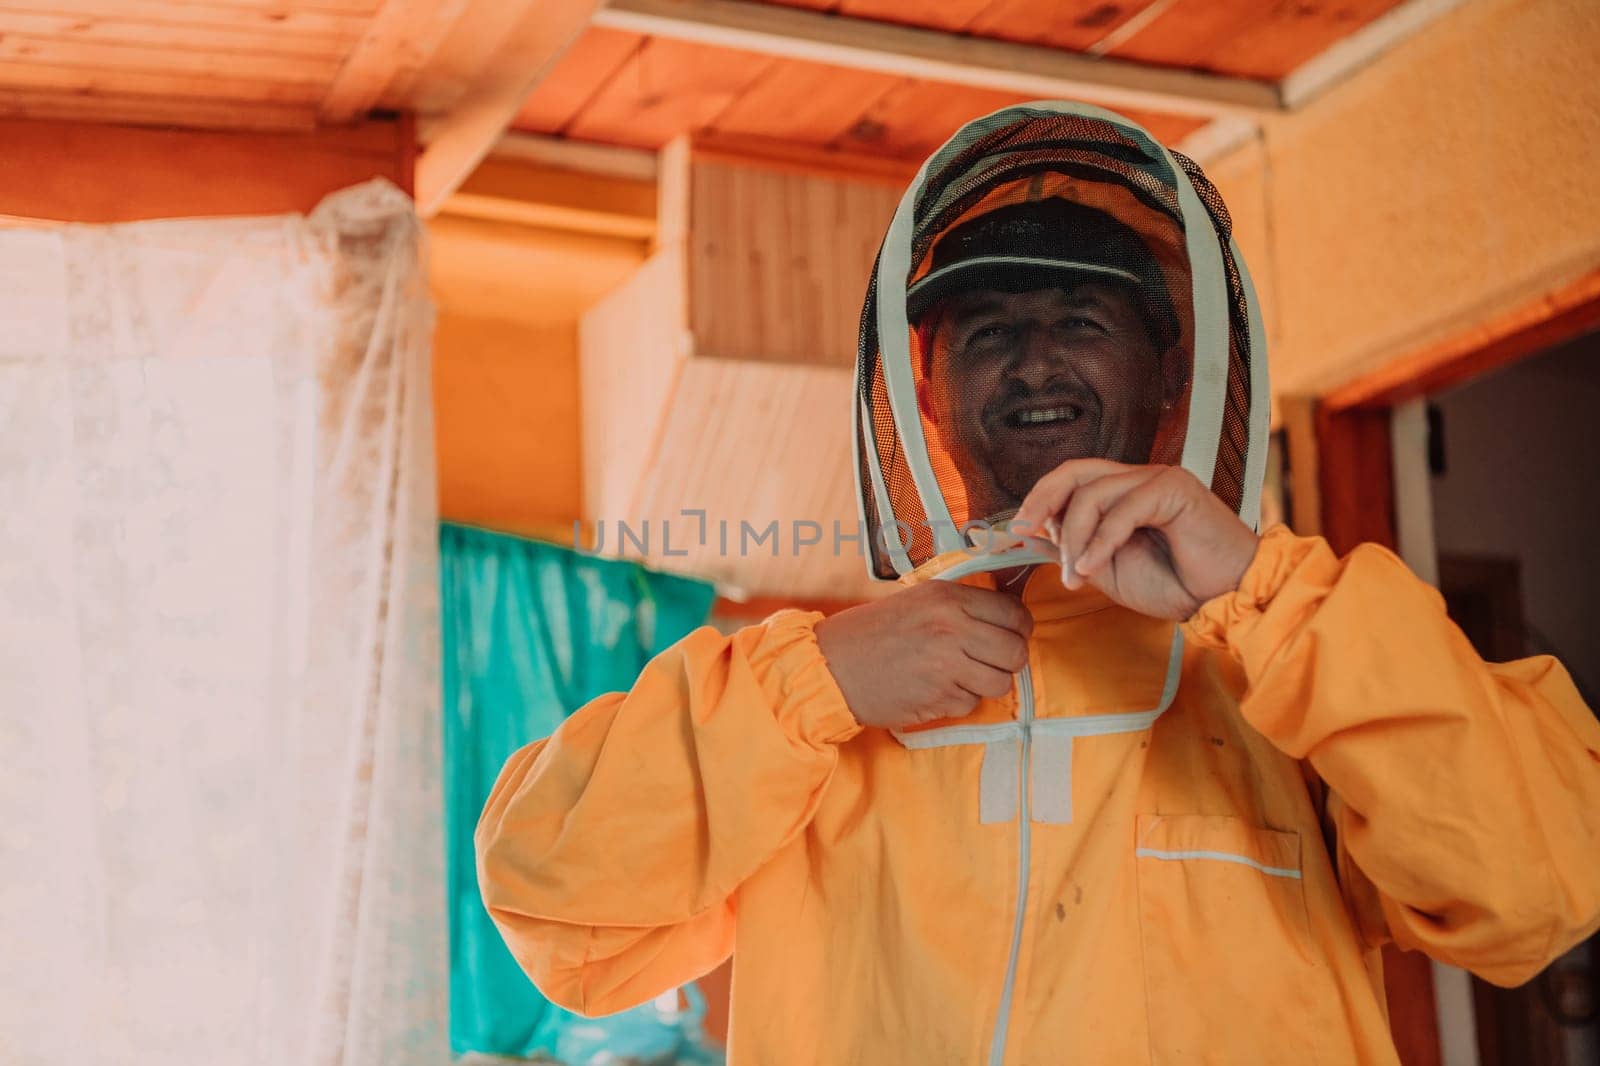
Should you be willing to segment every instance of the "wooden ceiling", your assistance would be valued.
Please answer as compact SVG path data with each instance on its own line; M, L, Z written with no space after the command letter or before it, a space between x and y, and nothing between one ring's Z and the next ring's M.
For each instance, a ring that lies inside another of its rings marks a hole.
M372 21L382 0L320 0L302 5L264 0L200 3L171 0L3 0L0 4L0 114L18 117L78 118L217 128L296 129L315 126L320 103Z
M998 39L1180 68L1200 70L1265 81L1277 81L1317 54L1396 6L1401 0L1044 0L760 0L766 3L928 28L977 37Z
M582 142L655 149L679 133L703 131L907 161L918 159L970 117L1025 99L1070 93L1132 113L1166 141L1179 142L1216 118L1296 105L1288 83L1336 45L1388 23L1418 24L1461 0L0 0L0 115L244 130L289 130L348 123L377 110L414 113L425 136L417 171L419 202L429 211L465 177L507 127Z
M586 31L519 111L513 126L522 131L654 150L682 132L705 132L745 138L775 140L830 150L869 152L918 163L968 119L1025 100L1027 96L788 59L595 27ZM1167 143L1174 143L1206 124L1202 118L1145 113L1135 116Z

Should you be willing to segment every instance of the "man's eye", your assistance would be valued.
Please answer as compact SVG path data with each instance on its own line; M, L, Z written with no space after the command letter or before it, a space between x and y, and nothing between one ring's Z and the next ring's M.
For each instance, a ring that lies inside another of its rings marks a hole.
M969 337L969 344L989 342L1003 339L1009 336L1011 332L1010 327L1002 324L992 324L975 329Z
M1104 332L1104 326L1096 319L1085 316L1069 316L1059 323L1060 328L1075 330L1090 329Z

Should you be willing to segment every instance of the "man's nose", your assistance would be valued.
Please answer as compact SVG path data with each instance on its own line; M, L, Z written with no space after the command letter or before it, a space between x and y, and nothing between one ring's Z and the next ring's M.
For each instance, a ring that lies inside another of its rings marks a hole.
M1060 375L1068 365L1067 350L1058 338L1053 337L1051 330L1035 326L1029 326L1018 331L1018 341L1012 357L1006 368L1006 376L1033 390L1038 390Z

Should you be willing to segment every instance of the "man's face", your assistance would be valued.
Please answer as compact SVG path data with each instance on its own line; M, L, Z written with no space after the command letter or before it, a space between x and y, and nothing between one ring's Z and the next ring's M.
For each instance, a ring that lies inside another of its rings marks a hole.
M925 413L934 421L966 484L971 518L981 518L1017 507L1040 477L1068 459L1096 457L1131 463L1147 462L1164 407L1180 390L1184 373L1178 351L1159 352L1133 291L1116 283L1089 282L1070 288L1011 293L978 289L953 296L934 309L933 350L922 398Z

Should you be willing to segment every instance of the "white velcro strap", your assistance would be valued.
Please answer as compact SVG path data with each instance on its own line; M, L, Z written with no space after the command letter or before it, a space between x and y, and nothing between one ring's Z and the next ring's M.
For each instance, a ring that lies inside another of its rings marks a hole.
M986 743L980 775L980 823L987 824L1011 822L1017 819L1020 801L1021 759L1021 743L1008 739Z
M1032 745L1030 773L1030 797L1031 817L1033 821L1048 824L1069 824L1072 819L1072 771L1073 737L1066 735L1035 735Z

